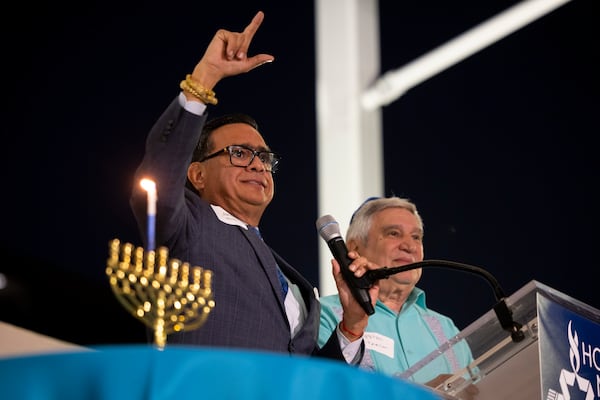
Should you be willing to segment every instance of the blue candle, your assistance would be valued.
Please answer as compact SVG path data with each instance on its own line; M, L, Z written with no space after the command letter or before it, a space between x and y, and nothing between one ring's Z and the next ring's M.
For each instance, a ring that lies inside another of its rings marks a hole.
M155 248L155 229L156 209L157 195L155 182L149 179L142 179L140 184L147 192L147 251L153 251Z

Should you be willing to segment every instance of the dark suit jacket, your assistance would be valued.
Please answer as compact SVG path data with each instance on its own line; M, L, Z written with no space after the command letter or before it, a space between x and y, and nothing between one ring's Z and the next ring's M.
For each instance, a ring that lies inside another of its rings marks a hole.
M201 199L197 193L185 188L187 169L207 115L198 116L183 109L176 98L156 122L147 138L145 155L136 172L131 201L131 205L142 235L146 236L146 192L139 189L139 180L147 176L156 182L158 197L156 223L156 245L169 248L169 256L212 271L215 306L202 326L195 330L169 335L166 343L241 348L309 355L315 354L343 360L335 331L328 344L321 349L317 347L320 306L313 287L302 275L264 243L256 234L241 227L224 223L219 220L208 203ZM276 271L277 264L284 274L300 288L308 313L306 320L298 333L292 339Z

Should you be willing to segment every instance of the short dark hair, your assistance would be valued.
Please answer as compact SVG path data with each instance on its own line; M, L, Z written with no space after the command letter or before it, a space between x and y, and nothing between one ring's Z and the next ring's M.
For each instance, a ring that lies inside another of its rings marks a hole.
M210 154L212 150L211 141L211 133L218 128L228 124L239 123L244 123L252 127L258 131L258 125L254 118L246 114L240 113L232 113L210 119L203 127L202 132L193 153L192 162L200 160Z

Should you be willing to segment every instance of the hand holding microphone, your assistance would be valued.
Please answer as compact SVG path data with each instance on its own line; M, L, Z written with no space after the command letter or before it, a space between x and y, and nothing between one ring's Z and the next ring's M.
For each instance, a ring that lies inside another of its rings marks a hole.
M342 274L353 296L367 314L371 315L375 313L369 290L371 286L371 281L365 274L361 277L356 277L349 267L353 260L348 257L348 250L341 235L338 222L330 215L325 215L316 220L316 226L320 235L326 242L335 259L338 263Z

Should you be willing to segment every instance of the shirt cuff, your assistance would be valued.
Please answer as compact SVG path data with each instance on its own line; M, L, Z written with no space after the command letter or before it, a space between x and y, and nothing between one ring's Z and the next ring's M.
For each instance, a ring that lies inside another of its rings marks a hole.
M338 325L336 328L336 332L344 358L348 364L352 365L356 365L362 358L361 350L362 348L363 338L361 338L352 342L345 337L342 333Z
M207 105L199 101L189 101L181 91L178 98L180 105L187 111L196 115L202 115L206 109Z

